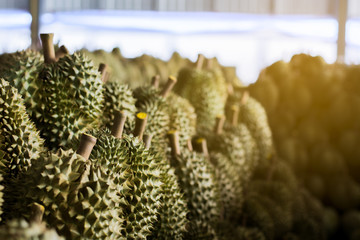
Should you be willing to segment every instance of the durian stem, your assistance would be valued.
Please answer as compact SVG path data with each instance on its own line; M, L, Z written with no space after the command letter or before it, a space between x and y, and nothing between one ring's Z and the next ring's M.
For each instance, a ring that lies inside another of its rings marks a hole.
M173 156L177 156L181 154L180 144L179 139L179 135L177 131L169 131L167 135L168 135L169 141L170 142L171 152Z
M214 64L212 63L214 62L212 58L208 58L210 59L206 59L206 68L207 70L211 70L212 69Z
M44 206L37 203L32 203L31 206L31 213L30 220L29 218L30 223L41 223L43 218L43 215L45 210Z
M242 98L241 96L240 104L242 105L246 104L250 96L249 92L246 90L243 92Z
M90 155L93 148L96 143L97 139L94 137L90 135L84 133L81 137L79 146L77 150L77 154L81 155L83 157L87 160L88 160Z
M214 132L216 135L220 135L223 131L223 128L225 120L225 116L223 115L218 115L216 118L216 123L214 128Z
M176 84L177 80L174 76L169 76L168 80L166 84L162 90L161 94L160 95L165 98L166 98L174 86Z
M151 84L154 88L159 88L160 80L160 75L156 75L152 77Z
M139 112L141 113L136 114L136 119L134 133L133 131L134 136L139 138L141 140L143 136L143 132L144 133L147 121L147 114L143 112Z
M233 95L234 93L234 88L232 84L230 83L228 83L227 86L227 91L228 95Z
M109 76L107 71L108 65L103 63L100 63L98 70L101 74L101 79L104 83L108 80Z
M203 65L204 59L205 58L204 55L200 54L198 54L198 58L196 64L196 68L197 70L201 70Z
M148 149L149 149L151 145L152 135L150 134L144 134L143 137L143 141L145 145L145 148Z
M63 45L55 52L55 57L57 62L58 60L66 55L70 54L69 53L68 49Z
M53 44L53 38L54 34L53 33L50 33L46 34L40 34L41 41L42 43L44 58L44 62L47 63L52 63L56 62L55 52Z
M187 147L189 151L193 151L193 148L191 138L187 140Z
M239 108L237 105L232 105L230 111L230 115L229 117L230 123L232 126L236 126L238 124Z
M126 119L126 113L122 111L115 111L114 116L115 117L114 120L113 125L111 131L112 135L117 138L121 138L122 136L123 131Z
M208 149L207 146L207 142L205 138L197 138L195 141L195 150L204 154L204 156L208 157L209 155Z

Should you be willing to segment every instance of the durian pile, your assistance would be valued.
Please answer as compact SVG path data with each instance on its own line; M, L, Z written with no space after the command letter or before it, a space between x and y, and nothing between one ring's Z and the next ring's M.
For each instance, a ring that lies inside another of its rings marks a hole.
M71 53L63 46L53 46L53 34L41 34L42 50L26 50L0 55L0 208L0 239L217 239L221 240L296 239L329 239L338 232L339 220L338 210L313 195L313 189L307 188L294 165L282 152L277 153L279 141L273 142L273 134L269 126L266 111L253 96L253 89L241 86L233 68L221 66L216 59L206 59L201 53L195 63L175 53L168 62L145 55L134 59L125 59L118 48L110 52L99 50L92 52L85 49ZM354 208L344 216L343 222L348 236L358 236L359 213Z
M360 239L360 226L359 222L360 210L360 151L358 146L360 138L360 66L337 63L327 64L322 57L305 54L298 54L293 56L289 62L279 61L264 69L260 74L257 82L249 87L250 94L263 105L267 113L274 140L277 155L282 159L292 168L301 184L326 207L332 211L337 220L337 232L333 234L333 239Z

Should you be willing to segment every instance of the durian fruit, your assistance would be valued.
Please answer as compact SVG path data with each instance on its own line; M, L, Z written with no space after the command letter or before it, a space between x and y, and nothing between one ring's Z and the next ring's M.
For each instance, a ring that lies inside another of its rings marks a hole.
M199 55L196 68L190 67L180 70L178 77L178 86L174 90L174 92L187 99L194 106L197 116L197 127L199 132L205 131L213 127L216 115L223 114L226 98L226 83L223 81L211 71L207 70L201 70L204 57Z
M26 111L23 100L17 89L11 86L8 82L0 78L0 129L3 140L0 143L1 157L0 172L6 182L9 178L16 177L19 173L24 172L31 166L32 161L36 161L39 157L41 152L44 151L43 140L39 135L38 131L30 119Z
M83 132L87 129L97 126L101 115L103 96L103 88L102 83L98 69L94 66L92 61L80 53L76 53L62 57L56 63L52 41L53 34L41 34L44 50L45 64L39 75L39 79L41 83L40 89L41 97L36 117L36 122L42 134L46 140L46 144L49 148L54 149L61 147L67 148L71 147L71 142Z
M265 111L261 104L256 100L248 95L248 91L245 91L242 96L240 104L239 117L240 122L246 125L258 145L260 157L260 161L265 161L269 159L273 156L274 149L271 129L268 124L267 116Z
M3 198L4 192L3 194L4 188L3 184L2 186L3 180L3 178L1 174L0 177L0 185L1 183L0 188L0 223L2 220L2 216L1 216L3 212L3 208L2 210L4 200ZM2 157L3 156L0 156L0 160ZM1 155L1 151L0 153Z
M220 211L218 191L210 163L205 154L200 154L186 149L180 150L179 138L177 132L171 131L168 134L172 151L172 155L170 159L170 163L175 170L179 184L184 194L189 211L188 220L189 218L189 224L188 231L185 236L185 239L216 239L217 235L216 231L220 215Z
M153 144L158 146L162 149L166 147L166 134L168 130L170 123L169 108L167 99L166 99L177 80L174 77L170 76L165 86L161 90L153 86L135 88L134 92L134 96L136 100L136 106L138 111L147 113L148 117L146 131L145 129L145 134L153 136Z
M111 129L113 124L115 115L115 111L123 111L127 115L127 119L125 124L125 128L128 132L132 130L136 111L135 103L136 101L134 97L132 91L127 84L124 84L119 81L114 80L110 80L106 81L102 80L104 81L104 105L102 117L102 125L106 126L107 128ZM105 72L108 70L103 70L105 71L103 75L109 74Z
M23 187L25 192L24 196L21 200L24 205L22 211L26 210L26 203L36 202L43 205L45 208L44 218L48 225L56 229L58 233L68 239L121 239L121 226L124 220L121 217L120 199L117 195L117 187L112 176L107 174L106 170L88 160L90 153L97 139L89 135L83 134L77 152L75 152L71 149L65 151L60 148L57 152L50 152L43 154L19 180Z
M142 140L147 117L145 113L138 113L136 116L136 122L134 131L134 135L123 134L123 128L126 114L117 112L111 134L109 130L97 131L92 131L92 133L99 138L90 157L92 161L97 162L103 166L108 168L108 174L113 175L118 186L117 194L121 199L121 207L122 211L121 216L124 220L121 224L121 236L127 239L145 239L150 236L158 215L161 204L160 199L162 198L161 193L162 182L161 181L161 170L159 164L160 158L150 149L146 148Z
M15 219L5 223L5 225L0 226L0 239L13 240L63 240L64 238L58 236L55 230L51 229L47 229L46 225L42 222L42 216L44 212L44 207L38 204L34 203L32 209L32 214L30 222L28 222L24 219Z
M35 51L31 50L27 50L23 51L19 51L14 53L0 55L0 78L3 78L8 81L10 85L16 88L24 100L25 107L31 118L34 113L34 110L38 103L38 88L39 90L38 75L39 71L43 62L43 58L40 52Z
M167 99L169 103L170 126L170 130L178 131L179 136L180 145L185 147L190 138L196 134L196 115L194 107L190 104L188 100L179 96L174 93L170 93Z

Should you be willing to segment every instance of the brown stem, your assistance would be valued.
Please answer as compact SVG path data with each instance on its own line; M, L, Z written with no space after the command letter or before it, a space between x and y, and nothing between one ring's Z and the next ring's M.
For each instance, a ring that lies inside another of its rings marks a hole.
M58 60L66 55L70 54L69 53L68 49L63 45L55 52L55 57L57 62Z
M228 83L227 86L227 91L228 95L233 95L234 93L234 88L232 84L230 83Z
M158 88L160 83L160 75L156 75L152 77L151 84L154 88Z
M100 63L98 70L101 74L101 79L104 83L108 80L109 76L107 69L108 69L108 65L103 63Z
M145 147L146 149L150 148L151 144L152 136L151 134L144 134L143 139L143 143L144 141Z
M93 148L96 143L97 139L94 137L85 133L81 135L81 137L79 146L77 150L77 154L81 155L83 157L87 160L88 160L90 155Z
M246 90L243 92L242 98L241 96L240 104L242 105L246 104L250 96L249 92Z
M123 111L115 111L114 116L114 120L113 125L111 130L111 134L116 138L121 138L122 136L123 131L125 123L127 117L125 112Z
M205 60L207 60L206 63L206 69L211 70L213 68L214 64L214 60L211 58L207 59Z
M160 94L162 97L166 98L174 86L176 84L177 80L174 76L169 76L168 80L166 84L162 90Z
M56 62L55 52L53 44L53 38L54 34L53 33L50 33L46 34L40 34L41 41L42 43L44 58L44 62L47 63L52 63Z
M177 156L181 154L180 144L179 139L179 135L177 131L173 130L171 131L169 131L167 135L168 135L169 140L171 149L171 152L173 156Z
M29 218L30 223L41 223L43 218L43 215L45 210L44 206L37 203L32 203L31 206L31 213L30 220Z
M237 105L232 105L230 110L230 114L229 119L230 123L232 126L236 126L238 124L239 108Z
M214 128L214 132L216 135L220 135L223 131L223 128L225 120L225 116L223 115L218 115L216 118L216 123Z
M204 59L205 58L204 55L200 54L198 54L198 58L196 64L196 68L197 70L201 70L203 65Z
M139 137L139 139L142 139L145 129L147 121L147 114L143 112L140 112L136 114L136 119L134 132L133 133L135 137Z
M207 146L207 142L205 138L197 138L195 141L195 150L196 150L204 154L204 156L208 157L209 155Z
M191 139L192 138L188 139L187 143L187 147L189 151L193 151L193 147Z

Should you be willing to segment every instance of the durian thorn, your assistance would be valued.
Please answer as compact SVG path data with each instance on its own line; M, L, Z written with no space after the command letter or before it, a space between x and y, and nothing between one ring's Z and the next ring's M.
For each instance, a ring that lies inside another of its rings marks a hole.
M91 162L89 161L88 160L85 164L85 168L80 177L79 176L79 181L80 185L78 185L78 188L80 188L82 184L88 181L89 179L90 170L91 166Z
M93 148L96 143L97 139L94 137L85 133L84 132L81 136L79 146L77 150L77 154L81 155L84 159L88 160L90 155Z
M98 70L101 74L101 80L105 83L108 79L109 78L109 74L107 70L108 69L108 65L103 63L100 63L99 66Z
M214 129L214 133L217 135L219 135L223 132L223 128L225 120L225 116L223 115L220 115L216 116L216 121Z
M197 70L201 70L203 65L204 60L205 58L203 54L198 54L198 58L196 62L196 68Z
M230 123L232 126L236 126L238 123L239 110L239 106L237 105L232 105L230 109L230 115L229 117Z
M189 151L193 151L193 147L192 143L191 138L187 140L187 147Z
M58 60L66 55L70 54L69 53L68 49L63 45L55 52L55 57L57 62Z
M29 218L30 223L41 223L43 218L43 215L45 210L44 206L39 204L35 202L31 204L31 213L30 220Z
M168 80L165 85L160 94L162 97L166 98L174 86L176 84L177 80L174 76L170 76L169 75Z
M136 114L136 119L134 131L133 133L135 137L137 137L141 140L143 136L143 132L144 133L147 121L147 114L143 112L140 112Z
M155 88L159 88L160 80L160 75L156 74L158 75L153 76L151 81L151 85Z
M195 139L195 150L204 154L204 156L208 157L209 155L208 149L207 146L207 142L205 138L200 137L200 138Z
M150 148L151 144L152 136L152 134L144 134L143 137L143 141L146 149Z
M115 111L114 116L114 120L113 125L111 131L112 135L116 138L121 138L122 136L123 131L126 120L127 117L125 112L123 111Z
M56 62L55 52L53 42L53 38L54 34L52 33L47 33L45 34L40 34L42 45L44 57L44 62L47 63L52 63Z
M181 150L180 146L179 135L177 131L176 130L172 130L167 133L167 135L170 143L171 151L171 152L173 156L177 156L181 154Z
M247 91L246 89L243 93L242 97L241 98L240 103L241 105L245 105L247 102L250 96L248 89Z

